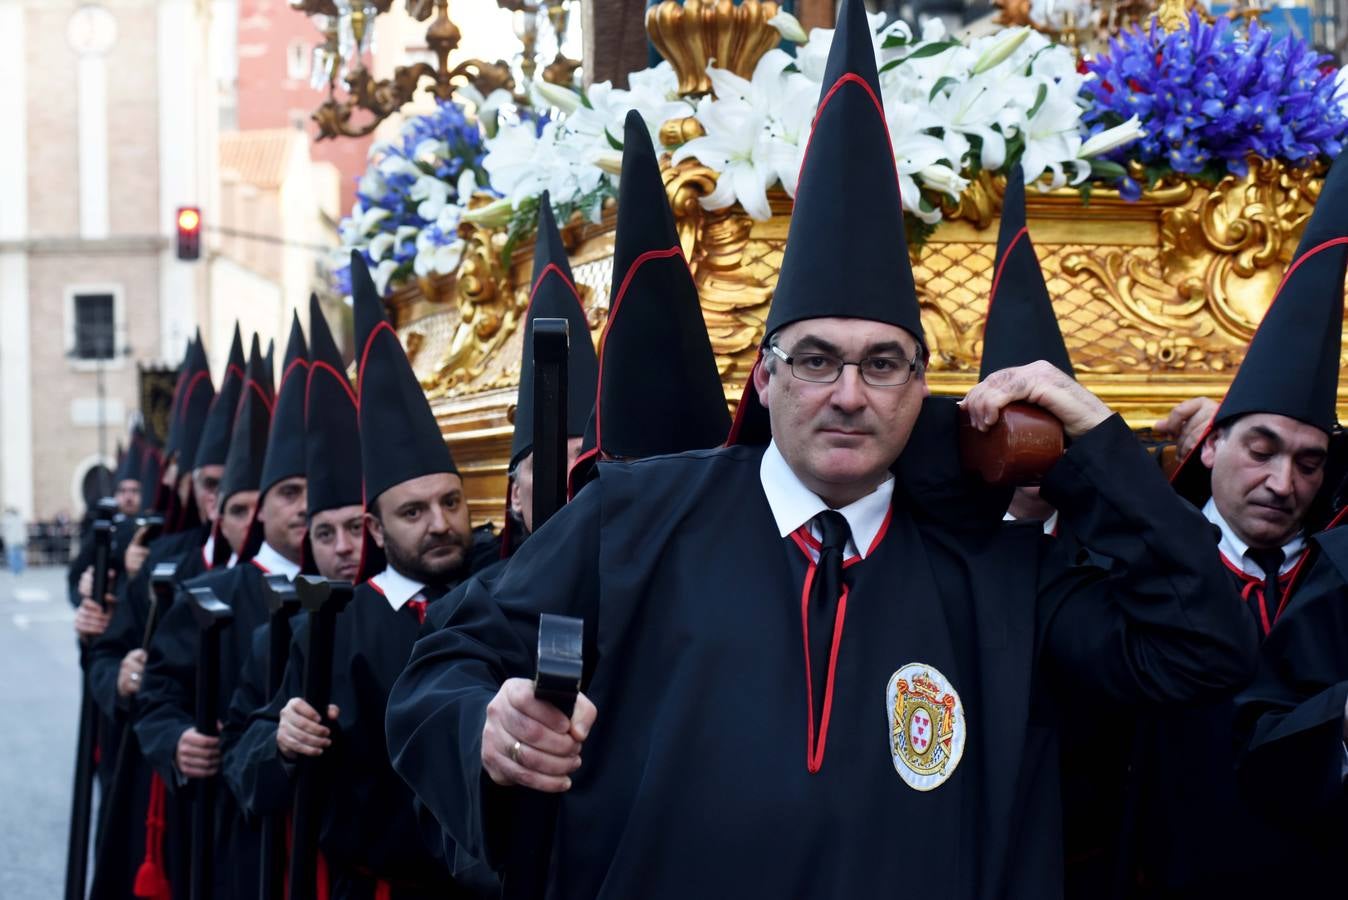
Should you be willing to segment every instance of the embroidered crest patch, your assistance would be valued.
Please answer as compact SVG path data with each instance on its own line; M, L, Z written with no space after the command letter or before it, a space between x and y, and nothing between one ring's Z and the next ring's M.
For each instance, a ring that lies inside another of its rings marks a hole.
M930 791L949 779L962 758L966 735L965 714L957 692L937 669L922 663L910 663L897 670L889 681L886 693L890 750L896 771L910 787L920 791Z

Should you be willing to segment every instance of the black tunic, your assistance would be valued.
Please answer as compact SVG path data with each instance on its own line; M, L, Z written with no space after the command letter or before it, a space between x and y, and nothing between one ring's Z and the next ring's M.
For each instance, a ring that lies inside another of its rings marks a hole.
M952 524L897 492L888 529L872 555L852 568L825 757L817 775L808 771L800 583L792 578L793 543L779 537L758 477L762 449L737 447L600 467L600 476L523 546L489 596L467 596L445 629L424 639L390 699L388 725L395 766L464 849L498 865L505 856L510 795L483 775L480 743L486 706L506 677L532 675L539 611L587 617L587 690L600 711L570 792L562 799L552 897L806 896L847 898L880 894L1045 898L1061 891L1062 869L1056 733L1059 718L1096 699L1175 701L1221 692L1249 677L1255 638L1211 552L1200 515L1173 494L1117 416L1076 441L1042 487L1080 541L1115 563L1112 572L1074 566L1037 525ZM946 783L928 792L913 791L894 771L885 690L892 673L914 661L939 668L959 693L969 722L963 760ZM1077 699L1055 703L1056 687Z
M1322 883L1328 862L1318 849L1285 825L1258 815L1240 792L1236 775L1237 744L1235 700L1225 699L1210 702L1183 704L1138 716L1135 765L1140 780L1139 813L1134 837L1141 880L1177 897L1220 894L1226 900L1267 897ZM1262 579L1246 575L1225 563L1230 582L1243 599L1239 606L1258 629Z
M199 631L188 602L179 600L165 616L151 644L140 699L141 711L135 726L145 756L174 792L182 782L175 765L176 746L183 732L193 727ZM250 654L254 632L268 617L262 569L252 563L243 563L230 569L209 572L185 583L186 588L211 587L219 598L233 609L234 619L221 636L218 704L222 713L228 709L244 665ZM255 898L259 881L258 858L260 835L257 822L246 819L233 795L220 780L217 801L215 864L217 898Z
M1307 849L1322 866L1310 873L1324 884L1337 883L1329 878L1341 873L1341 865L1327 869L1330 860L1340 860L1348 833L1348 797L1345 793L1344 713L1348 690L1348 530L1340 527L1313 538L1321 550L1307 577L1292 598L1261 648L1260 666L1253 684L1237 698L1237 734L1244 752L1239 762L1239 780L1251 805L1270 822L1294 833Z
M385 708L389 689L403 669L423 626L409 606L394 612L388 600L369 584L358 586L352 601L336 620L331 702L340 708L332 745L318 762L332 786L320 834L320 846L328 868L333 900L355 900L369 896L377 880L389 881L395 899L470 895L471 889L452 880L440 829L418 817L410 789L391 769L384 733ZM297 617L283 686L267 706L254 710L232 740L225 772L245 808L257 815L277 810L289 802L294 766L283 761L275 742L280 711L291 697L302 696L308 637L308 617ZM474 566L486 565L497 558L497 542L489 532L478 529L465 574ZM237 698L231 713L232 723L250 701ZM428 621L445 600L441 597L427 606Z

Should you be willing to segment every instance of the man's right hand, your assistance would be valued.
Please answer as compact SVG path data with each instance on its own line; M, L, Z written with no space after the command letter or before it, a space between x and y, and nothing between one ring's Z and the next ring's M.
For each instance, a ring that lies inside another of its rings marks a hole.
M149 547L142 543L150 526L142 526L135 534L131 543L125 551L123 561L125 570L129 578L134 578L142 567L150 552Z
M281 710L276 739L278 749L284 758L291 760L301 756L319 757L331 743L331 730L322 724L322 720L312 706L301 698L295 697L289 700ZM326 718L330 721L336 721L340 712L336 705L329 704Z
M106 609L89 599L82 600L76 612L74 623L74 628L79 640L87 643L93 641L104 633L109 624L112 613L112 603L115 603L115 597Z
M1181 402L1164 418L1153 425L1153 430L1159 434L1176 439L1178 456L1181 460L1188 456L1204 435L1219 407L1218 402L1206 397L1197 397Z
M175 762L179 771L185 776L191 778L206 778L218 774L220 762L220 737L203 735L194 728L188 728L180 737L175 756Z
M127 697L134 695L139 691L147 658L147 652L143 649L134 649L125 656L120 665L117 683L117 689L120 696Z
M569 719L554 706L535 697L532 680L516 678L506 681L488 706L481 744L482 767L497 785L519 785L549 793L559 793L571 789L571 774L581 766L580 752L597 716L596 706L582 693L578 695L573 716Z

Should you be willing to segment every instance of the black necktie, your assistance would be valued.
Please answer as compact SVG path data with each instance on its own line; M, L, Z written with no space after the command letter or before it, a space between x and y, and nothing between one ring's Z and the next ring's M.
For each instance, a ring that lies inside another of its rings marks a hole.
M1279 574L1286 556L1281 548L1257 549L1252 548L1246 552L1260 567L1265 574L1262 595L1262 615L1257 616L1261 634L1267 634L1266 622L1270 629L1277 614L1280 601L1280 591Z
M819 528L821 539L820 555L810 592L807 615L811 678L812 713L816 724L815 733L817 741L823 725L822 717L836 614L843 587L843 560L850 531L846 519L835 510L824 510L813 519Z

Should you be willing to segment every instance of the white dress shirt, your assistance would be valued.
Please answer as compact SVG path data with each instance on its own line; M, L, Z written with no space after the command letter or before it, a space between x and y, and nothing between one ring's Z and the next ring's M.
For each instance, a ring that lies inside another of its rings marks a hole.
M805 524L810 523L810 532L817 540L820 536L819 528L810 521L821 512L830 508L826 502L804 485L783 457L773 441L765 451L760 467L760 476L765 494L781 536L785 538ZM894 480L892 475L871 493L837 511L846 519L850 532L844 558L859 556L865 559L888 516L894 489ZM818 552L812 546L809 553L817 562Z
M266 573L283 575L292 582L300 572L300 566L284 557L269 544L264 542L251 561Z
M1050 517L1042 522L1043 532L1047 535L1051 536L1055 535L1059 517L1059 512L1055 510ZM1004 513L1003 520L1009 522L1020 520L1008 511Z
M1266 575L1262 568L1249 555L1249 545L1236 535L1217 508L1214 499L1210 498L1202 509L1205 518L1220 529L1219 551L1230 564L1249 576L1264 579ZM1299 533L1281 547L1285 555L1278 575L1285 574L1295 567L1306 547L1306 539L1303 533Z
M425 589L425 584L413 580L388 566L369 580L371 586L385 597L394 611L398 611L410 600L422 593Z

